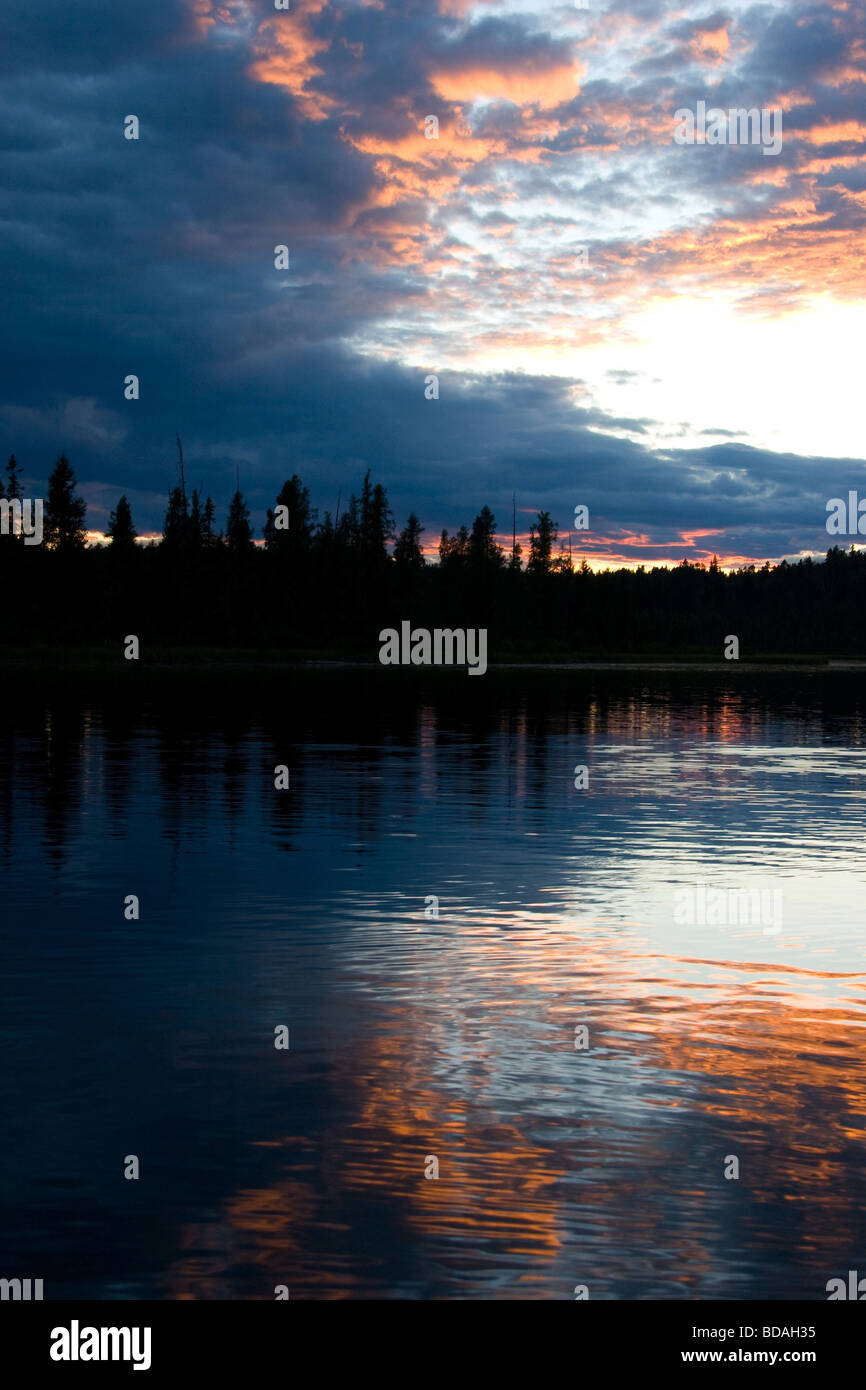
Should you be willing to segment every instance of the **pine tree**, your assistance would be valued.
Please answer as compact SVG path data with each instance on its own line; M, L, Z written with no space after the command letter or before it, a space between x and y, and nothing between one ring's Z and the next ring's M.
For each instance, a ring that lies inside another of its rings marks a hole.
M226 538L229 549L237 554L252 548L252 529L249 523L249 509L240 490L237 489L231 501L226 528Z
M9 500L21 499L22 494L18 476L20 469L13 452L10 456L7 467L7 478L5 486L3 489L3 495Z
M86 512L84 500L74 494L76 483L75 475L65 455L61 455L50 477L45 513L44 540L47 548L65 551L83 549L85 542L84 524Z
M380 483L370 488L370 474L369 469L365 476L361 500L360 533L361 546L366 559L373 563L384 561L387 557L386 543L394 536L394 519L388 504L386 491Z
M205 546L210 547L218 543L219 539L214 532L215 508L212 498L208 496L205 502L202 514L202 539Z
M288 526L276 526L276 510L268 508L264 532L266 548L288 557L299 558L309 551L312 543L314 515L311 509L308 489L303 484L299 476L295 474L284 483L277 497L275 506L288 508Z
M488 506L484 505L474 521L469 539L469 559L473 565L481 567L491 566L496 568L500 567L503 561L502 549L495 543L496 527L495 517Z
M204 521L200 497L198 489L194 488L192 492L190 514L190 544L196 548L204 544Z
M411 570L420 570L426 564L420 544L420 538L424 530L421 526L419 519L414 513L410 513L406 526L400 533L396 541L394 549L394 559L398 564Z
M357 550L361 543L361 511L358 499L352 494L348 506L340 519L337 529L337 535L341 543L352 550Z
M188 542L190 529L189 504L184 488L177 484L169 493L168 506L164 523L162 544L169 549L178 550L183 549Z
M336 541L336 532L333 520L330 512L326 510L321 521L318 522L313 538L313 555L319 562L330 559L334 552Z
M537 522L530 530L530 553L526 572L538 574L550 573L553 546L558 538L558 530L548 511L539 511Z
M124 494L119 500L116 508L110 515L108 530L112 551L116 553L121 552L129 553L134 550L137 533L133 525L131 510L128 500Z

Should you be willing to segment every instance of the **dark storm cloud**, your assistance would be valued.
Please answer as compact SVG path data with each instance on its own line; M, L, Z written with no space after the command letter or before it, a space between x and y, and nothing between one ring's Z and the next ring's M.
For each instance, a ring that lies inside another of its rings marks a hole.
M564 529L577 503L590 505L593 538L633 534L636 528L666 555L693 553L678 541L681 533L715 526L721 534L708 548L743 555L783 554L826 547L825 500L865 481L863 463L795 458L727 444L706 449L658 453L596 431L616 426L637 433L642 423L574 409L560 380L511 375L477 378L443 375L439 401L424 400L422 373L336 355L296 353L248 381L186 385L173 401L128 427L120 448L110 439L88 443L85 432L104 423L82 411L73 457L92 501L108 511L117 498L105 475L122 469L123 485L136 501L139 524L161 521L162 500L152 486L161 477L165 491L174 480L173 428L177 422L184 436L187 477L225 503L238 467L258 525L281 480L295 470L307 481L318 509L335 509L338 492L358 491L366 467L387 485L399 522L415 509L433 539L442 525L468 524L483 504L489 504L507 532L513 491L522 517L547 507ZM650 561L655 557L634 544L616 544L614 551ZM42 457L58 435L58 421L51 419L42 439ZM27 472L34 473L33 458L25 454Z
M158 59L170 48L194 38L195 32L191 6L180 0L162 0L147 4L106 4L104 0L38 0L4 0L0 22L0 72L16 76L37 72L79 76Z
M477 22L466 32L460 32L451 37L441 37L430 54L434 69L460 72L473 70L480 67L494 67L504 70L515 68L543 70L557 65L571 62L575 54L572 40L555 39L539 31L532 31L524 20L490 17Z

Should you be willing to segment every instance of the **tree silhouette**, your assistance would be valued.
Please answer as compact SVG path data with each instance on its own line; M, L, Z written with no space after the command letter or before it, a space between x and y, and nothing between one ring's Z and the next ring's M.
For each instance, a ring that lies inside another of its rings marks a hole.
M276 499L275 509L268 508L264 532L266 549L288 558L299 559L308 553L312 545L313 531L309 492L295 473L291 478L284 483ZM286 507L288 515L288 525L277 525L277 520L283 520L283 513L277 518L276 509L280 507Z
M240 490L238 488L232 497L226 527L226 539L229 550L235 553L240 553L252 549L252 529L249 523L249 509Z
M387 554L386 543L394 538L394 519L388 503L386 491L382 484L377 483L373 488L368 508L362 507L362 537L364 547L371 560L378 562L385 560Z
M163 530L162 546L169 550L180 551L187 547L190 537L190 526L189 503L184 487L177 485L170 490Z
M496 519L488 506L484 505L474 520L468 543L468 551L470 563L478 567L487 567L500 568L504 561L503 551L495 541L496 529Z
M336 532L340 543L349 550L360 550L361 540L360 505L356 496L352 494L348 505L336 528Z
M209 495L205 501L202 513L202 536L203 544L207 547L211 547L219 543L219 538L214 531L215 513L215 504Z
M116 509L111 512L109 521L108 530L112 551L117 553L122 552L129 553L134 550L137 533L133 525L130 505L124 494L119 500Z
M48 548L66 552L83 548L85 543L84 525L86 510L85 502L73 492L77 481L67 458L62 453L50 477L44 518L44 542Z
M254 547L248 509L238 486L229 509L227 545L215 533L213 500L195 489L189 503L182 480L169 496L163 545L138 548L128 498L120 497L109 521L110 546L82 550L85 510L65 455L53 471L47 497L45 536L52 550L83 551L71 561L22 544L0 544L0 584L15 596L21 630L49 641L93 643L140 626L164 644L278 647L288 656L312 650L371 659L381 627L407 619L426 627L489 626L492 649L507 654L568 654L624 652L721 657L724 634L738 633L746 659L769 653L866 656L866 633L860 620L866 601L866 550L833 546L825 558L723 569L717 560L595 572L579 553L575 570L548 511L540 511L531 531L529 563L523 571L515 535L506 567L491 508L483 505L471 526L441 533L438 564L424 564L421 521L413 511L388 554L393 527L386 491L367 474L359 494L335 522L327 512L317 525L307 489L297 474L282 485L276 505L289 508L289 530L277 529L275 511L269 512L265 548ZM20 491L17 464L10 463L0 487L12 501Z
M13 452L10 456L7 467L7 477L6 482L3 488L3 496L9 500L21 499L22 494L18 476L20 469Z
M420 538L424 530L418 518L414 513L410 513L406 526L400 533L396 541L393 554L395 562L400 566L412 570L420 570L425 564L424 556L420 544Z
M190 544L193 548L197 548L204 543L204 522L202 506L198 488L194 488L191 497L189 524Z
M538 513L537 523L532 526L530 532L530 551L527 569L528 573L545 574L550 573L551 567L553 546L558 538L558 530L548 511L543 510Z
M460 568L466 563L469 553L469 531L465 525L460 527L458 531L452 538L444 528L441 534L439 548L440 565L445 571Z
M388 504L387 493L381 484L372 485L368 468L363 481L361 498L351 497L349 507L341 523L341 532L351 549L359 551L366 570L378 570L387 560L387 541L394 537L394 520Z

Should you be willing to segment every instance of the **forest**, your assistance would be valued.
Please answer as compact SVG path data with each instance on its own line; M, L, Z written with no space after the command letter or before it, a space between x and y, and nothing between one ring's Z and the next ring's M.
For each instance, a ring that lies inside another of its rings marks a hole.
M666 655L722 657L727 636L738 636L741 659L787 655L837 657L866 655L863 614L866 603L866 552L832 547L822 561L807 559L723 571L718 565L683 562L677 566L595 571L584 562L573 566L550 512L538 512L525 556L519 543L500 543L495 515L483 505L471 523L439 536L437 561L424 557L422 521L412 513L398 531L383 486L367 476L341 512L317 514L303 481L295 474L285 482L268 511L262 537L255 538L247 504L238 486L220 525L212 499L188 490L182 477L169 493L162 538L142 545L125 495L111 513L107 544L86 544L86 512L71 465L62 455L50 476L44 503L44 539L38 547L13 534L0 534L0 582L5 601L7 651L31 645L112 646L135 633L143 651L180 647L259 650L300 659L318 656L376 661L379 631L407 620L424 628L487 628L490 660ZM21 500L20 470L13 455L0 482L0 498Z

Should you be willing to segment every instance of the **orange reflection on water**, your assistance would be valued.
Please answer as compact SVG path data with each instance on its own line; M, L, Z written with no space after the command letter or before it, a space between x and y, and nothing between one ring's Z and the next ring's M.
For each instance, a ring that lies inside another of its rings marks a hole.
M414 1000L399 998L366 1029L361 1015L357 1041L331 1058L327 1088L335 1118L313 1136L289 1131L259 1138L280 1161L271 1184L229 1194L214 1228L186 1227L182 1254L166 1277L171 1296L223 1297L229 1269L238 1264L261 1265L263 1299L283 1282L299 1297L375 1295L378 1246L406 1251L406 1287L412 1290L446 1270L452 1295L547 1296L570 1279L600 1288L624 1266L637 1281L665 1278L671 1296L696 1296L719 1265L719 1248L758 1231L772 1249L783 1205L793 1223L783 1238L830 1273L848 1258L846 1237L861 1197L845 1180L854 1149L861 1153L866 1133L862 1102L866 1069L862 976L656 954L640 943L598 929L579 938L553 917L516 943L499 932L503 917L466 922ZM590 1029L590 1050L575 1052L572 1033L578 1021ZM360 999L389 989L370 968ZM723 1178L728 1155L739 1157L739 1181ZM429 1156L438 1158L439 1178L423 1176ZM358 1257L359 1226L368 1232L363 1260ZM214 1230L229 1234L215 1249Z

